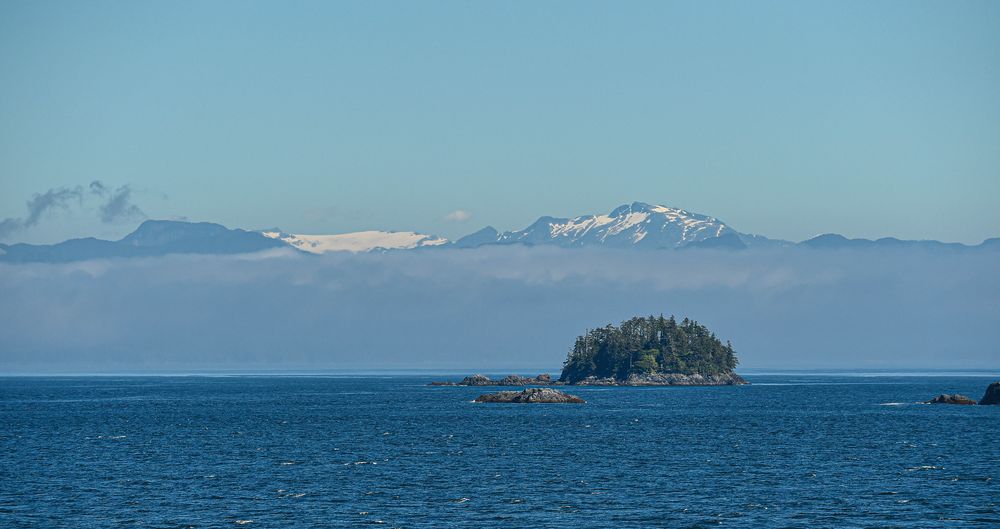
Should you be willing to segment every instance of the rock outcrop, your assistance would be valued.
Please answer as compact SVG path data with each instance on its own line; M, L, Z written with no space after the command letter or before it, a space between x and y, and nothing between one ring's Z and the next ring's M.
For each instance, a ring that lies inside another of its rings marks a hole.
M504 391L482 395L474 400L478 403L572 403L581 404L586 402L577 396L567 394L561 391L549 388L529 388L522 391Z
M983 405L1000 405L1000 382L994 382L988 386L983 397L978 404Z
M625 381L612 378L601 378L589 377L579 381L574 385L597 386L707 386L730 385L745 385L750 383L735 373L728 373L708 375L695 374L689 375L674 373L666 374L646 374L642 375L632 374Z
M969 405L975 405L977 402L963 395L955 394L941 394L926 402L928 404L946 404Z
M536 381L528 377L517 375L508 375L499 381L498 385L505 386L521 386L528 385Z
M541 374L534 378L517 375L509 375L499 380L495 380L481 374L475 374L464 378L459 382L430 382L434 386L526 386L539 385L541 386L554 384L549 374Z
M493 380L486 376L481 374L475 374L464 378L459 384L465 386L483 386L494 385L495 383Z

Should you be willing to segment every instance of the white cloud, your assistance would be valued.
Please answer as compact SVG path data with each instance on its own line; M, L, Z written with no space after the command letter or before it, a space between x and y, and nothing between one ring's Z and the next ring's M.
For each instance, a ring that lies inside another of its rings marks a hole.
M462 209L458 209L447 214L444 218L445 220L453 222L463 222L467 221L472 217L471 213L467 211Z

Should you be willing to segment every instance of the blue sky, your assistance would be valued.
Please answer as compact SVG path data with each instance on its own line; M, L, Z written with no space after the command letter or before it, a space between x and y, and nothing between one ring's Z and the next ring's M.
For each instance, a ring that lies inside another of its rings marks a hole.
M975 242L1000 233L1000 2L496 2L6 2L0 3L0 218L25 216L25 202L35 193L99 180L112 187L131 185L133 201L150 217L184 217L250 228L279 227L304 234L371 229L412 229L454 237L490 224L502 229L522 228L541 215L573 215L605 211L631 200L663 203L717 216L742 231L798 240L823 232ZM57 212L7 240L49 242L82 235L119 236L134 228L135 218L104 224L86 207ZM446 220L447 213L461 209L472 214L464 223Z

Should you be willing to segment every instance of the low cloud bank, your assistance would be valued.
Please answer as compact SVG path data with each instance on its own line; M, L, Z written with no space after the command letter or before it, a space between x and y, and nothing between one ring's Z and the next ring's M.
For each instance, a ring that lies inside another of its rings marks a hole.
M358 255L297 256L281 251L243 256L190 256L86 262L61 265L0 265L0 362L9 372L153 370L332 369L411 368L489 370L558 368L575 336L590 328L641 314L662 313L696 318L733 343L745 368L996 368L1000 363L1000 252L937 254L916 250L890 252L781 250L645 252L581 249L488 247L479 249Z

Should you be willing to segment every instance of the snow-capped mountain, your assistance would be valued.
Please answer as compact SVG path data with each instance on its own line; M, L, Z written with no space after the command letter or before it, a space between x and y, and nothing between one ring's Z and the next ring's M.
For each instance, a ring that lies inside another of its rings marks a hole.
M279 230L275 229L260 232L266 237L282 241L302 251L318 254L329 252L344 251L355 253L385 250L398 250L447 245L449 241L444 238L407 231L367 231L328 235L308 235L283 233Z
M716 218L666 206L635 202L617 207L608 214L590 215L567 218L542 217L525 229L500 233L490 226L466 236L453 243L444 238L412 232L369 231L331 235L302 235L285 233L278 229L260 231L264 236L283 241L300 250L312 253L347 251L355 253L388 250L403 250L428 247L445 247L472 248L487 245L554 245L566 247L597 246L628 248L669 249L685 247L720 248L729 249L780 243L764 237L740 233Z
M456 241L455 246L468 248L491 244L512 244L519 243L533 245L548 244L568 247L591 246L654 248L678 248L711 240L707 247L744 247L750 244L760 244L771 239L740 233L716 218L671 207L636 202L617 207L608 214L579 216L574 218L541 217L526 229L499 233L491 226Z

